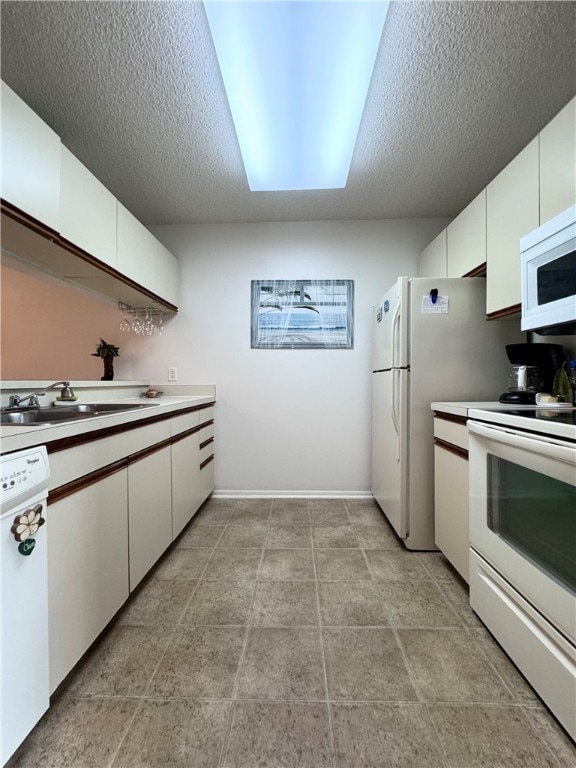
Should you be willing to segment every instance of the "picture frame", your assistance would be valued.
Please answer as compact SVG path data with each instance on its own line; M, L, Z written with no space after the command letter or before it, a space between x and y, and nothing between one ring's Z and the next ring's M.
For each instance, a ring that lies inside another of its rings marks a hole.
M251 280L251 348L256 349L353 349L354 333L354 280L326 279L319 280L303 279L299 280Z

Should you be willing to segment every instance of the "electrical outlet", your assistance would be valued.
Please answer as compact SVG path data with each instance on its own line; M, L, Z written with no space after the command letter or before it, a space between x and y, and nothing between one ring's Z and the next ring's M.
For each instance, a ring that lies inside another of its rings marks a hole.
M177 381L178 379L178 375L177 368L175 367L169 367L168 370L168 381Z

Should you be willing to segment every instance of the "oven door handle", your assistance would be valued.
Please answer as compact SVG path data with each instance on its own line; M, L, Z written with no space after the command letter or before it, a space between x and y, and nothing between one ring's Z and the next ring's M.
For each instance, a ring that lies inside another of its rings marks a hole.
M469 420L467 424L469 432L483 438L524 450L567 463L574 466L576 462L576 446L572 443L541 435L529 434L508 428L494 425L486 425L482 423Z

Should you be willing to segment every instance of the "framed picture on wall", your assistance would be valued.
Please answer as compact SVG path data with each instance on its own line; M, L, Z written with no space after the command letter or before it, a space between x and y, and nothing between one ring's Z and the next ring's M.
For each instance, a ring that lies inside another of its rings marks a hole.
M353 349L354 300L354 280L253 280L251 284L251 347L255 349Z

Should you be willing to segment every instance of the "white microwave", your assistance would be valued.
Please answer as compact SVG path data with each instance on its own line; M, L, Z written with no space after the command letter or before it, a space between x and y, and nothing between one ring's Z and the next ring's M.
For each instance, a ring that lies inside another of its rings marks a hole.
M521 331L535 331L542 335L551 334L563 335L576 333L576 204L552 219L520 240L522 301Z

